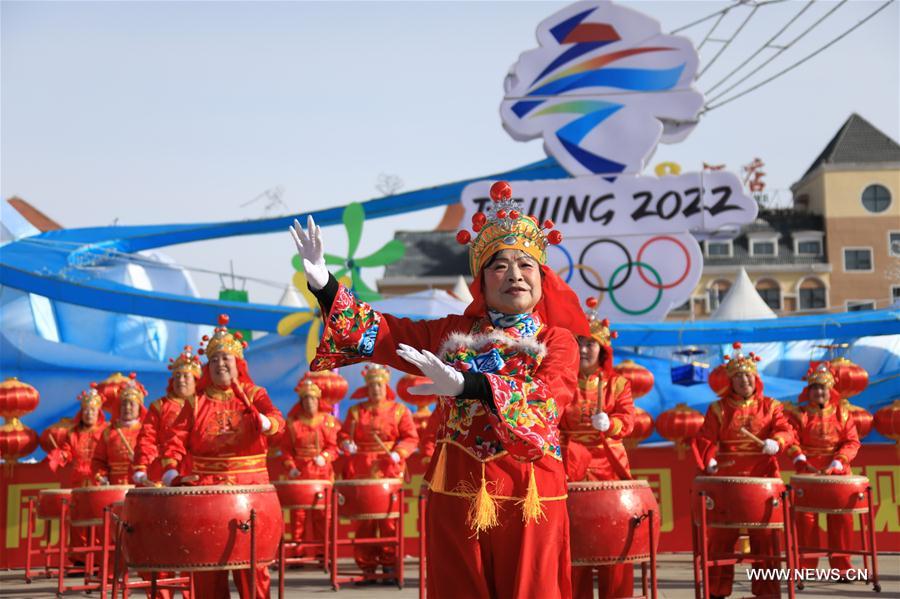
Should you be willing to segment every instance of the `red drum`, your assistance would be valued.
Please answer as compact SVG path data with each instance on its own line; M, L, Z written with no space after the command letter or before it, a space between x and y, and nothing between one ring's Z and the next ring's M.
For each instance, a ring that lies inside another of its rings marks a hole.
M94 526L102 524L104 508L114 503L123 501L128 491L134 487L130 485L107 485L103 486L78 488L72 490L72 503L70 515L71 526Z
M783 528L784 520L782 501L781 497L786 488L784 482L779 478L727 476L720 477L710 476L699 476L694 479L692 487L692 507L694 522L699 524L700 516L698 509L697 495L702 491L706 494L705 503L707 525L712 528L750 528L754 529Z
M794 506L797 511L824 513L864 513L868 511L868 504L866 496L866 490L869 486L868 477L856 475L793 475L790 482L794 490Z
M38 518L47 519L59 519L61 515L62 505L62 500L66 499L71 506L71 489L44 489L39 492L36 513Z
M360 520L366 520L398 518L400 514L400 505L403 480L398 478L343 480L334 482L334 490L337 494L340 516L346 518Z
M650 559L650 545L649 524L646 520L651 509L653 513L653 544L658 547L661 521L658 504L647 481L643 480L628 480L624 481L587 481L568 484L567 506L570 520L570 536L572 564L577 566L600 565L646 561Z
M327 490L332 489L332 482L328 480L286 480L273 482L282 508L287 509L307 509L324 510L326 506L325 498Z
M127 565L141 571L194 571L240 569L249 567L251 538L249 525L251 508L256 510L255 533L258 566L265 566L275 560L284 525L281 508L274 486L266 485L219 485L188 487L144 487L132 489L126 496L123 548Z

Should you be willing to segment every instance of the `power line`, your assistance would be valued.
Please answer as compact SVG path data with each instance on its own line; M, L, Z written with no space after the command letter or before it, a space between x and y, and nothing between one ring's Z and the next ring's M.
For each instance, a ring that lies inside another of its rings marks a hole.
M754 5L751 11L730 38L724 41L724 42L717 52L695 78L698 79L710 68L737 37L754 15L761 5Z
M716 108L720 107L748 94L780 77L796 68L827 49L857 29L891 4L895 0L887 0L886 2L852 27L810 54L801 59L770 77L755 85L739 93L716 104L708 104L700 114L704 114ZM721 97L721 94L716 98Z

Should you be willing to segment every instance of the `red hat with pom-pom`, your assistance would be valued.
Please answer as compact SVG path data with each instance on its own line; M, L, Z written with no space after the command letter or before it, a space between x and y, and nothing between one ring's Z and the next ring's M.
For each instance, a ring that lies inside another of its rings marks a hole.
M226 314L221 314L218 319L219 326L215 328L212 337L204 336L200 344L199 354L204 354L208 357L220 352L223 352L231 354L238 358L243 358L243 350L249 345L244 341L241 332L231 333L227 327L230 317ZM204 342L207 346L204 348Z
M735 342L731 345L736 352L732 355L724 355L725 362L724 364L726 372L729 378L741 373L746 373L756 375L758 374L757 363L762 359L752 351L745 355L742 352L742 344L739 342Z
M476 235L474 239L469 231L464 229L457 233L457 241L461 244L469 244L469 261L472 275L477 278L484 264L497 252L508 249L520 250L533 258L542 265L547 263L547 244L559 244L562 240L562 234L557 230L552 230L554 226L552 221L546 220L540 225L535 217L523 215L519 210L518 204L512 197L512 189L508 182L498 181L491 186L490 193L492 204L485 212L476 213L472 219L472 227Z
M591 337L597 341L600 345L611 348L611 340L618 337L618 333L610 330L610 321L606 318L600 318L598 311L599 305L599 301L594 297L589 297L585 302L588 309L586 312L590 327Z

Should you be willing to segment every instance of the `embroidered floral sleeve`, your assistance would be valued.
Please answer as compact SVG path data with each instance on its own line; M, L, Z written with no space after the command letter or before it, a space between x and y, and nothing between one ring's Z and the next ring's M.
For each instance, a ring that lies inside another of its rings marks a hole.
M547 347L547 353L533 376L518 372L514 365L507 365L506 374L495 374L485 373L492 391L493 412L496 433L504 448L517 459L531 461L537 460L547 453L561 459L558 423L561 412L569 402L576 384L577 345L573 337L566 331L551 329L543 340Z

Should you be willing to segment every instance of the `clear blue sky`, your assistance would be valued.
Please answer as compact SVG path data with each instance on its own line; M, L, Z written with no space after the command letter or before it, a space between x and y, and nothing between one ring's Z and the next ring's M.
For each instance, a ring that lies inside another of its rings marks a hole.
M229 220L262 216L261 205L239 206L269 187L284 185L284 202L295 212L376 197L375 183L379 172L399 174L408 190L517 166L544 157L540 141L516 143L502 129L498 112L504 75L520 53L534 47L536 24L566 3L530 2L5 2L0 3L2 22L2 163L2 197L20 195L69 228L110 223L117 217L122 224ZM769 186L785 189L800 176L847 117L856 111L895 139L900 135L900 12L896 2L856 32L785 77L744 98L708 114L684 143L660 147L651 163L671 159L692 170L704 162L725 163L734 171L757 155L766 160ZM225 271L233 258L236 272L287 282L292 274L287 234L219 241L165 250L181 263ZM761 9L698 85L703 91L746 57L803 5L789 1ZM881 2L854 0L762 72L771 74L811 51L875 9ZM658 19L667 32L725 6L727 2L622 2ZM361 246L359 256L389 240L394 230L431 228L443 211L436 210L376 222ZM789 40L836 3L821 0L779 40ZM326 246L338 254L346 247L342 229L327 230ZM722 22L720 36L734 30L750 9L739 8ZM251 300L276 302L279 290L252 286ZM196 277L204 296L217 291L218 279ZM699 44L711 22L683 32ZM701 68L720 47L709 43L702 50Z

